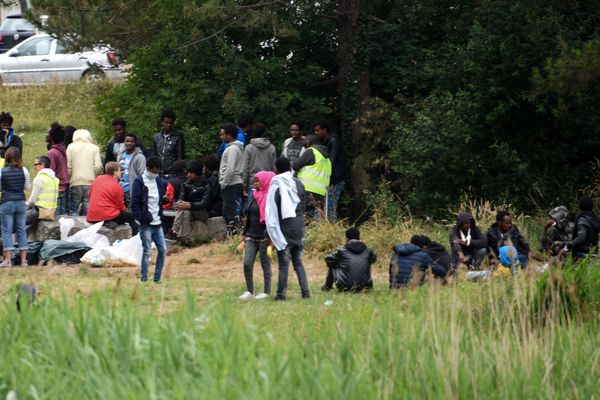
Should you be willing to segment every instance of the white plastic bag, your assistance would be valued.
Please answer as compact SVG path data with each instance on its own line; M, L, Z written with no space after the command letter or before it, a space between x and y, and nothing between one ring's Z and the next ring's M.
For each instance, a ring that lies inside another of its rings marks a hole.
M111 263L124 263L134 265L140 267L143 248L139 233L131 238L117 242L112 246L94 248L87 252L81 259L81 261L91 264L92 266L99 267L107 265Z
M72 242L82 242L92 248L101 247L107 247L111 245L107 237L98 233L98 230L103 226L104 222L101 221L96 223L91 226L80 231L71 236L67 237L65 240Z
M59 220L60 228L59 226L60 232L60 240L67 240L68 234L73 227L75 223L74 219L61 217Z

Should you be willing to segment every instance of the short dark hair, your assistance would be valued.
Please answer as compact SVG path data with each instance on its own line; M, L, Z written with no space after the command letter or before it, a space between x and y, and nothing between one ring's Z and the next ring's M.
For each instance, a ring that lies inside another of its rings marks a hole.
M51 166L51 162L50 158L45 155L41 155L41 156L36 157L39 162L39 163L44 165L44 168L50 168Z
M413 235L411 238L410 243L422 248L426 246L430 246L432 242L430 238L424 235Z
M224 130L225 134L230 135L235 138L237 134L237 129L235 125L228 123L227 124L223 124L221 127L222 130Z
M203 166L202 162L201 162L197 160L191 160L186 164L186 168L188 172L191 172L199 176L202 176Z
M132 137L134 140L137 146L137 136L133 133L129 133L129 132L124 135L124 139L128 137Z
M160 119L161 123L166 118L172 119L174 122L176 119L176 113L170 110L166 110L161 113Z
M275 162L275 167L278 173L282 173L287 172L291 170L291 167L289 159L283 156L280 156Z
M11 114L7 112L1 112L0 115L0 123L7 122L12 126L14 120Z
M69 125L68 125L64 127L65 136L64 139L65 145L68 146L73 140L73 136L74 132L78 129L76 127Z
M173 163L172 171L173 169L173 175L181 175L184 173L186 166L186 162L183 160L178 160Z
M500 210L496 215L496 222L500 222L505 218L503 217L509 216L511 215L509 211L505 210Z
M120 117L117 117L113 119L111 123L111 126L115 126L120 125L124 127L125 127L127 123L125 119Z
M208 154L210 155L206 155L203 159L203 163L206 168L210 171L215 171L219 169L220 162L218 156L214 154Z
M316 126L320 126L322 129L326 129L328 132L331 131L331 127L329 123L327 121L323 120L318 120L313 123L313 130Z
M582 211L592 211L594 206L594 202L593 199L587 196L583 196L579 201L579 209Z
M48 133L53 143L59 143L64 142L65 138L65 131L63 127L57 122L53 122L50 127L48 131Z
M266 125L260 122L258 122L252 126L252 132L251 137L254 138L261 138L266 137L266 133L267 129Z
M314 145L318 145L321 144L321 141L318 136L313 133L308 133L310 134L305 135L305 140L310 146Z
M360 231L355 227L349 227L345 232L346 238L349 240L353 239L358 240L360 240Z
M157 168L161 170L162 170L162 161L160 157L155 156L151 156L147 158L146 167L148 169L153 168Z
M250 125L254 124L255 119L253 115L249 113L244 113L239 116L237 120L237 124L240 128L244 128Z
M108 175L113 176L118 169L120 168L118 163L113 161L109 161L111 162L107 162L105 166L105 174Z
M303 129L303 125L301 121L299 119L295 119L291 121L290 126L295 125L297 125L301 131Z

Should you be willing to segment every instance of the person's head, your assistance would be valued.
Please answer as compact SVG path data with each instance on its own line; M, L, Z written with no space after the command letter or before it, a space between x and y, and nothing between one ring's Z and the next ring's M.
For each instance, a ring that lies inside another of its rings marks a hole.
M152 174L159 175L162 170L162 161L159 157L155 156L151 156L147 158L146 166L146 170Z
M11 114L7 112L1 112L0 115L0 129L4 129L9 130L12 126L13 122L13 118Z
M43 169L46 168L50 168L51 166L51 160L46 156L42 155L37 157L34 162L35 171L38 172Z
M209 175L218 170L219 168L220 162L218 156L214 154L210 154L208 155L207 155L203 158L204 170L205 175Z
M266 125L260 122L256 122L252 127L251 136L253 138L264 138L266 137L267 129Z
M305 136L305 146L306 148L311 147L311 146L320 144L321 142L318 136L312 133L309 134Z
M120 178L121 174L120 168L118 163L112 161L105 164L105 174L116 178Z
M132 154L135 149L137 145L137 137L135 134L131 133L126 133L124 139L124 146L127 153Z
M202 162L195 160L191 160L186 164L187 176L187 177L190 181L197 182L202 178L203 166Z
M470 213L466 212L462 212L458 214L457 219L457 225L463 232L467 232L472 227L474 220Z
M314 134L318 136L320 140L324 140L328 138L330 134L330 126L327 122L323 120L318 120L320 121L316 121L313 125L313 128Z
M345 234L347 241L352 240L360 240L360 231L355 227L349 227L345 232Z
M74 133L77 129L76 127L69 125L68 125L64 127L64 130L65 133L64 142L67 147L73 141L73 137Z
M594 207L594 203L592 199L590 197L584 196L579 201L579 209L582 211L592 211Z
M430 246L432 242L430 238L424 235L413 235L410 240L410 243L415 245L421 248L426 248Z
M123 139L126 131L126 120L122 118L118 117L112 120L111 124L113 129L115 139Z
M248 134L250 130L251 130L254 123L254 117L253 115L248 113L243 113L245 114L242 114L238 117L237 124L244 133Z
M220 137L223 142L228 143L233 142L236 138L237 132L237 128L232 124L225 124L221 126L220 131Z
M47 132L46 138L46 142L51 145L60 143L64 142L65 136L65 132L63 127L57 122L53 122L49 128Z
M289 159L283 156L282 156L277 159L275 163L275 167L277 171L278 175L283 173L288 172L291 170L291 165Z
M168 110L164 110L166 111L163 111L160 117L160 121L162 129L166 132L170 132L173 128L176 118L176 114L172 111Z
M512 226L512 219L511 215L508 211L502 210L504 211L499 211L496 216L496 221L498 225L498 227L502 233L505 233L511 230Z
M178 160L173 163L172 171L174 176L183 176L187 174L186 167L186 162L183 160Z
M5 164L6 166L10 166L16 168L22 168L23 166L21 154L20 150L16 147L12 146L6 150L5 155Z
M260 191L261 189L268 190L270 183L272 179L275 175L275 173L271 171L260 171L255 174L255 175L253 179L254 187L256 191Z
M292 138L296 140L302 137L302 123L298 120L293 120L290 126L290 134Z

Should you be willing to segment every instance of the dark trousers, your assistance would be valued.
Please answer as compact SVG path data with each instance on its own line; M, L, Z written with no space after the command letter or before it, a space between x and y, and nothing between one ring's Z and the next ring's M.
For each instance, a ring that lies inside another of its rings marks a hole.
M267 253L267 242L264 240L260 241L250 240L246 240L243 265L247 291L254 294L253 277L253 268L257 253L260 253L260 258L264 279L264 293L270 294L271 288L271 261Z
M123 211L116 217L111 220L104 222L114 222L117 224L129 224L132 230L132 235L135 236L138 232L138 226L135 220L134 214L130 212ZM88 221L92 223L99 222L101 221Z
M303 246L294 244L289 244L283 251L277 251L279 268L277 294L278 297L284 297L287 289L289 264L291 259L294 269L296 273L301 290L302 296L308 296L310 293L306 274L304 268L302 258L303 250Z
M462 251L465 257L469 257L469 259L466 263L469 270L480 270L482 262L486 258L487 254L487 248L474 248L470 247L462 246ZM459 261L459 257L457 252L453 248L452 253L452 257L454 265L458 265Z
M243 184L236 184L234 185L227 186L221 190L221 194L223 202L223 217L228 225L234 225L240 222L241 209L241 204L243 192Z

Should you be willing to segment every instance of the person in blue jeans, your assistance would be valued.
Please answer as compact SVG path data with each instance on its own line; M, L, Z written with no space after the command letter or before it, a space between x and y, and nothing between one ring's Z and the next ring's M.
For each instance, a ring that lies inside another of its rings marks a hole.
M0 170L0 212L1 228L3 244L3 253L4 261L0 263L0 267L8 267L12 266L12 254L15 249L12 238L13 231L13 227L16 227L17 238L21 261L21 266L27 266L27 255L28 245L26 229L26 201L24 191L31 189L29 172L23 165L20 150L16 147L10 147L6 150L5 157L5 167Z
M166 183L159 175L162 169L162 164L161 159L155 156L152 156L147 159L146 166L146 170L134 180L131 190L131 208L140 227L139 232L142 243L143 251L141 263L141 281L145 283L148 279L148 265L151 252L151 246L153 241L156 246L158 254L157 255L153 280L156 283L160 283L162 270L164 264L166 253L166 244L162 227L162 205L169 200L165 199L166 189Z

